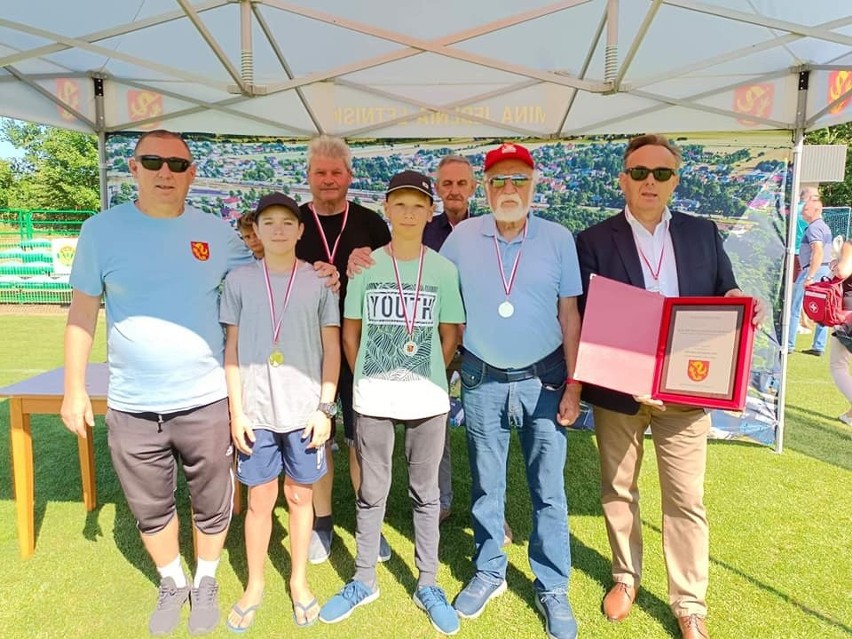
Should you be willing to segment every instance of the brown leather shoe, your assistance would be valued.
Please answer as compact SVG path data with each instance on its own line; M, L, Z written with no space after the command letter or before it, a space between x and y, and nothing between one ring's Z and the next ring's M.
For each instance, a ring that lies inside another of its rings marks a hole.
M687 616L678 618L678 623L683 639L709 639L709 634L706 625L705 619L697 614Z
M615 622L619 622L625 619L629 614L636 597L636 588L617 581L604 598L602 605L603 613L609 621Z

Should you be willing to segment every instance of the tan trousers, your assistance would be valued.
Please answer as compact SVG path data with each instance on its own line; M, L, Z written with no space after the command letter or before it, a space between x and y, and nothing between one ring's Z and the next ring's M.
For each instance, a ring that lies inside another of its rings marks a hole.
M709 531L703 499L707 445L710 417L703 410L669 404L664 412L643 405L637 415L628 415L594 407L595 432L599 448L601 471L601 497L606 526L612 553L612 572L614 581L638 587L642 570L642 542L638 484L644 448L644 431L650 426L658 462L663 520L663 547L668 576L669 601L676 617L697 614L705 617L709 561Z

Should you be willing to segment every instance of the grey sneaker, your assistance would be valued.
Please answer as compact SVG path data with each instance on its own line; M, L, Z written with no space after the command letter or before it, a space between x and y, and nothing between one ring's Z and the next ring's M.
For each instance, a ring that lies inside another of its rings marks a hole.
M212 631L218 624L220 613L218 602L218 583L214 578L205 576L201 579L198 588L192 588L190 594L191 610L188 622L188 628L191 635L200 635Z
M308 561L312 564L319 564L324 562L329 558L334 532L330 529L328 530L313 530L309 544L308 555Z
M177 588L175 582L170 576L161 580L159 587L157 605L149 620L149 633L154 636L163 636L171 633L180 624L181 609L189 598L190 590L189 586Z
M379 553L377 558L378 562L387 562L391 557L391 549L384 535L381 533L380 538Z

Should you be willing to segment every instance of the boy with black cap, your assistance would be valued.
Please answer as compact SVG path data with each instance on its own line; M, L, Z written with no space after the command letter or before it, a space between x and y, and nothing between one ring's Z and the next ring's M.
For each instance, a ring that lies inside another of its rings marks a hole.
M306 579L308 548L313 523L312 484L325 474L324 445L329 436L340 361L339 312L337 299L310 265L296 258L295 248L304 228L298 203L282 193L270 193L261 198L254 215L253 229L263 246L263 259L230 271L226 279L220 307L220 321L226 326L225 369L228 388L232 437L238 452L237 477L249 487L249 504L245 524L248 581L243 597L234 605L228 619L228 628L243 633L252 623L264 591L264 568L272 525L272 512L277 500L279 475L284 471L284 492L289 506L291 559L290 591L295 624L303 627L315 622L320 610Z
M420 573L413 601L427 613L434 628L445 634L454 634L459 628L458 616L435 581L438 564L439 466L443 451L449 402L445 370L457 347L459 327L465 320L456 269L450 262L422 244L423 229L434 213L431 179L415 171L404 171L391 178L386 199L386 213L392 227L390 244L373 252L374 266L350 279L345 301L343 337L344 353L354 373L355 446L362 470L362 480L356 503L356 570L353 580L323 606L319 619L330 624L344 620L358 606L374 601L379 595L376 579L380 532L391 482L391 466L396 422L405 426L405 446L415 533L415 563Z

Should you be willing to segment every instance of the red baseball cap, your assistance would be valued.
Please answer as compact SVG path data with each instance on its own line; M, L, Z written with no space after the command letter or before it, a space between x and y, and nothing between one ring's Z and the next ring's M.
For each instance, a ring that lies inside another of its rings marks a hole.
M488 152L485 157L485 163L484 170L487 171L495 164L501 161L514 159L522 161L531 168L535 169L535 165L529 150L525 147L518 144L509 143L505 143L500 146Z

